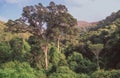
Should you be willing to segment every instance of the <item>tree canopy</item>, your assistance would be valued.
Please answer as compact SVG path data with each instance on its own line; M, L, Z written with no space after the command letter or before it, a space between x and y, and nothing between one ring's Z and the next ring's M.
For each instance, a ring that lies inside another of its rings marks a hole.
M66 6L61 4L57 4L52 1L47 5L46 6L41 4L41 3L35 5L27 6L24 7L20 17L18 19L14 20L10 20L6 23L0 21L0 78L119 78L120 76L120 47L119 49L120 43L120 11L113 13L105 19L99 22L93 26L89 26L85 30L87 31L85 31L77 25L77 19L74 18L69 12Z

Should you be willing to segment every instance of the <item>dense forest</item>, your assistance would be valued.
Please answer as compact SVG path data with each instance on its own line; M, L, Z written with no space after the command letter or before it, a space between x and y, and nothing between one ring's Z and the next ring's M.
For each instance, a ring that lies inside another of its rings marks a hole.
M120 78L120 11L112 13L112 14L105 19L98 22L93 26L86 26L83 31L83 26L82 28L77 25L77 19L74 18L68 11L68 10L65 5L59 4L55 4L54 2L50 2L48 6L45 6L40 3L36 5L31 6L27 6L23 8L23 12L21 13L21 17L15 20L9 20L7 23L0 21L0 78Z

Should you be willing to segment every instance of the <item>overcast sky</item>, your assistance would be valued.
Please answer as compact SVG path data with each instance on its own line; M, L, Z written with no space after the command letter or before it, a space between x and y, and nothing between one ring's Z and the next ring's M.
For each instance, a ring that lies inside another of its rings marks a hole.
M41 3L46 6L47 5L48 5L50 1L54 1L57 4L62 4L66 5L67 9L68 7L69 13L70 13L76 18L79 20L81 20L91 22L98 21L103 19L107 16L111 14L113 12L118 12L116 11L120 10L120 0L0 0L0 20L7 21L8 19L12 19L14 20L18 18L19 18L22 12L22 8L25 6L30 5L34 5L40 3Z

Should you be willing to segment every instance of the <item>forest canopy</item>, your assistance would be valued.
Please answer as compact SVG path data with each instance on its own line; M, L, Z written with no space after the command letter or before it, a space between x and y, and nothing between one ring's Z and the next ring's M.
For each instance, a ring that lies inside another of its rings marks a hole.
M116 12L117 13L112 14L105 19L100 21L92 26L85 27L84 29L78 26L77 24L78 20L71 15L68 11L68 9L65 5L59 4L53 3L55 2L50 2L48 6L45 6L40 3L35 5L27 6L24 7L20 17L18 19L14 20L10 20L6 23L2 22L0 22L0 78L119 78L120 76L120 42L120 11Z

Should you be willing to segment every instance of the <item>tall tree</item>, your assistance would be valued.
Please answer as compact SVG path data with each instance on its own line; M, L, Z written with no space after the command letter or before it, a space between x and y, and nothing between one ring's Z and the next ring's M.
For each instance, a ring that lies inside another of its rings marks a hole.
M69 36L74 35L72 29L77 24L77 20L74 18L73 17L73 16L68 13L67 8L63 5L57 5L53 2L50 2L49 6L46 7L39 3L38 5L32 6L27 6L23 8L22 18L21 16L21 18L14 21L10 20L11 21L8 21L7 25L10 27L8 28L13 30L12 31L18 32L20 31L25 32L27 31L31 33L35 36L37 36L41 41L41 39L46 42L42 44L40 44L40 48L43 50L45 58L45 67L47 70L48 66L48 57L47 59L48 51L48 42L53 40L57 42L58 51L60 46L60 41L61 39L65 39L65 36L69 34Z
M47 48L48 43L47 45L47 39L45 35L44 37L44 31L45 17L46 13L48 12L46 6L45 8L42 4L38 3L40 4L33 6L27 6L23 8L22 18L21 16L21 18L14 21L10 20L8 21L7 26L9 26L9 27L8 29L15 32L29 32L38 37L40 38L38 39L42 39L46 41L46 42L45 44L41 44L38 46L42 47L45 57L45 68L47 69L48 66L47 55L48 46Z
M99 70L100 69L99 62L99 55L101 51L103 48L103 44L90 44L89 47L95 56L96 58L97 69Z
M67 38L68 34L69 36L73 35L74 32L74 35L76 31L72 31L75 30L75 26L77 25L77 21L74 17L73 19L73 16L69 14L67 8L63 5L57 5L53 2L50 2L49 6L47 7L49 11L49 12L46 18L47 23L47 27L46 32L48 37L53 40L56 41L56 44L58 48L59 51L60 47L60 41L66 38Z

